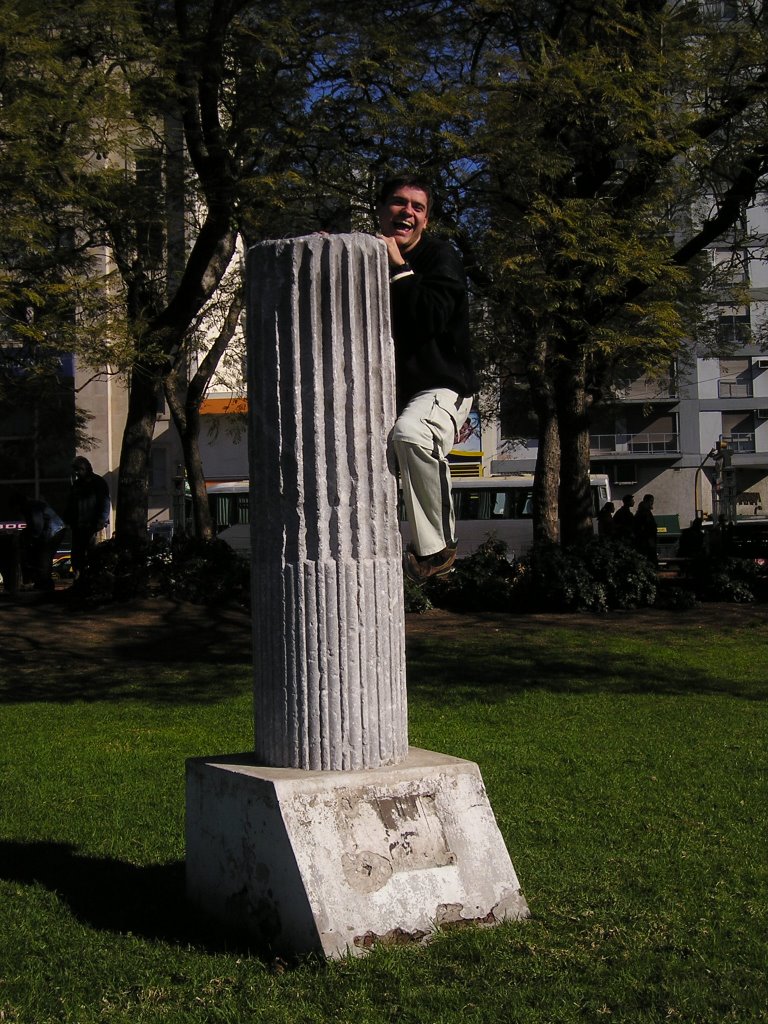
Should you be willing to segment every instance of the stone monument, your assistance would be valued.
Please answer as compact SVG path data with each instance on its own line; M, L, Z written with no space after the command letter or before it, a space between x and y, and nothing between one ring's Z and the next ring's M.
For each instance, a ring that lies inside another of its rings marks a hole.
M387 463L387 438L395 418L394 361L390 334L387 260L383 243L369 235L354 234L297 238L257 245L248 252L248 353L255 745L252 753L191 759L187 765L187 883L190 900L233 931L250 934L286 954L320 953L331 957L358 952L380 939L424 936L443 924L474 921L488 924L529 914L475 763L408 746L402 573L396 483Z

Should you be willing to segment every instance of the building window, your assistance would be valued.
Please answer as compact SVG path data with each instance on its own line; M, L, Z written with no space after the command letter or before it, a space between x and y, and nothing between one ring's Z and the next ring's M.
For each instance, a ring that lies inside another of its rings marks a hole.
M749 343L751 336L750 318L748 313L725 313L720 316L717 323L716 333L717 343L723 347L732 346L738 347Z
M753 411L722 412L722 436L733 452L755 452L755 423Z
M752 397L752 375L751 360L747 358L729 358L719 360L718 394L720 398L747 398Z

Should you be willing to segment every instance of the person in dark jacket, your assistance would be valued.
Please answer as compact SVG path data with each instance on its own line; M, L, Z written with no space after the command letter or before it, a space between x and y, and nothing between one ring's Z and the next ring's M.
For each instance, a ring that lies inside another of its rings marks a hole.
M65 524L42 495L40 499L30 499L25 502L24 511L26 525L22 537L25 559L25 568L27 577L37 590L51 591L55 589L53 577L53 559Z
M653 562L657 562L657 525L653 510L655 497L651 494L646 494L639 504L634 518L635 532L635 543L637 551Z
M96 535L108 526L110 513L110 497L107 483L103 478L95 474L88 459L79 455L73 462L73 484L63 519L72 530L71 557L73 571L79 578L86 571L90 552L94 544Z
M380 191L378 209L380 236L386 242L390 271L390 295L396 369L398 413L391 440L399 468L404 500L413 540L404 557L404 571L416 583L450 572L456 556L455 526L448 455L471 410L473 393L476 385L471 352L468 297L464 269L458 252L450 243L426 233L432 204L431 186L418 176L403 175L385 180Z
M615 506L612 501L608 501L602 507L598 513L597 518L598 536L605 540L609 540L613 538L613 522Z
M623 495L621 507L615 512L612 522L612 527L613 539L629 546L634 546L635 536L634 516L632 509L635 504L633 494Z

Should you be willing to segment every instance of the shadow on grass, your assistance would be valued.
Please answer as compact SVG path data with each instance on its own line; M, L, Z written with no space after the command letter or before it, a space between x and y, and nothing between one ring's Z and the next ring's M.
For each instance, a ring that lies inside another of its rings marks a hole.
M525 691L541 691L561 694L702 695L724 695L750 700L765 700L768 696L768 679L759 667L758 655L755 651L755 670L750 677L734 679L733 667L725 664L705 669L700 666L665 660L663 656L647 647L620 653L604 645L598 636L583 637L583 646L557 646L553 644L540 648L528 642L516 643L513 634L503 640L489 643L487 637L477 641L439 641L428 639L411 639L408 644L408 690L414 695L449 707L468 700L495 702Z
M110 662L87 671L71 666L55 673L41 672L34 676L18 675L0 682L0 704L45 702L63 704L79 701L84 703L127 700L139 700L159 706L187 704L194 705L208 705L245 693L251 682L249 666L226 667L188 664L175 670L167 666L145 665L129 661L122 668Z
M250 618L246 612L231 608L212 608L180 602L151 601L87 610L74 608L65 602L37 603L23 607L5 606L0 617L0 704L140 699L158 703L212 703L244 691L249 677L251 658Z
M222 928L209 921L185 899L185 866L183 861L142 867L114 860L81 855L69 844L49 842L31 843L0 841L0 879L19 884L38 884L57 894L80 923L97 930L137 936L152 941L160 941L179 946L193 946L209 953L247 954L271 962L276 957L266 944L260 946L239 936L225 934Z

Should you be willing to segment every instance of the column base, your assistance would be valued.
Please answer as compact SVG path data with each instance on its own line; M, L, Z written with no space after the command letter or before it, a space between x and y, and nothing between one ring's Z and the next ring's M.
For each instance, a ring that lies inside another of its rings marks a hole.
M258 766L250 754L190 759L187 763L186 869L188 898L229 932L250 937L281 955L319 954L329 957L359 954L378 941L420 940L441 927L470 922L489 925L530 915L475 763L411 747L407 759L397 766L363 771L318 772Z

